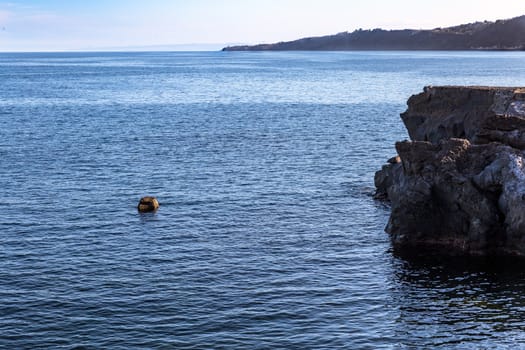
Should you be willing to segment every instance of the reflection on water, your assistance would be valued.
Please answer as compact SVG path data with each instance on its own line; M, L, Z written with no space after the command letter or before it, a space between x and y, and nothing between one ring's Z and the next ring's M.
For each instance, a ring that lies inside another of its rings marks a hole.
M396 259L393 263L393 277L396 288L392 291L393 301L399 312L396 329L396 338L405 340L401 343L407 347L449 347L455 344L465 347L479 348L496 343L506 346L512 346L517 344L516 334L525 330L525 272L523 268L525 261L513 259L495 258L446 258L432 257L406 260Z

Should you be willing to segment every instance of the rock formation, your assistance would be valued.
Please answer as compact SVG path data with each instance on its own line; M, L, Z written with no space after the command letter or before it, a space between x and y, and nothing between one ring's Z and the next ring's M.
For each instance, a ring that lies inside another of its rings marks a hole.
M525 88L469 87L446 86L442 87L426 87L423 93L412 96L408 102L408 110L401 117L408 131L411 141L396 142L397 156L389 160L375 176L376 198L390 200L392 212L386 230L391 236L394 249L406 253L426 251L466 255L510 255L525 256Z
M139 212L145 213L146 212L152 212L156 211L159 207L159 203L157 199L155 197L147 196L140 199L139 203L137 208Z

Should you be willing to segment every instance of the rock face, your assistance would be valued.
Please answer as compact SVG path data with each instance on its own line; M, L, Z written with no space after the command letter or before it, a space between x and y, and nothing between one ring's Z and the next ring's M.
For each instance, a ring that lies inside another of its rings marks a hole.
M375 176L376 197L391 201L392 212L386 230L391 236L394 249L406 253L428 251L451 254L472 255L525 255L525 88L467 87L445 86L441 87L426 87L423 93L411 97L408 102L408 109L401 117L407 128L411 141L396 142L397 157L391 158Z

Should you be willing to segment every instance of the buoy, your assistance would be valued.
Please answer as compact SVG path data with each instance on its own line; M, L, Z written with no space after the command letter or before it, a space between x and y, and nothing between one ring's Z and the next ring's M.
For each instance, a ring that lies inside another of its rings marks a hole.
M138 211L141 212L152 212L156 211L159 207L159 203L157 199L154 197L148 196L140 199L140 201L138 205Z

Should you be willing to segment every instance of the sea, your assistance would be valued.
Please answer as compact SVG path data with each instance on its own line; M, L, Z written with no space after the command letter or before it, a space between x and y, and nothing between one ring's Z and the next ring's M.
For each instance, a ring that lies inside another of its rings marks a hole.
M406 100L428 85L525 86L525 52L221 52L1 53L0 62L0 349L506 349L525 348L525 262L510 262L499 259L424 258L410 259L394 255L385 227L389 217L389 204L374 200L373 174L395 153L394 142L408 137L399 115L406 109ZM158 212L141 214L136 210L140 197L154 195L161 202Z

